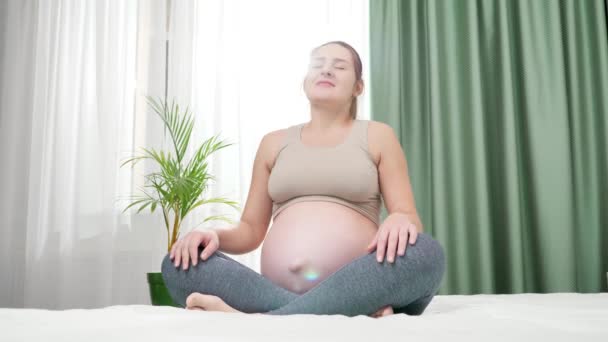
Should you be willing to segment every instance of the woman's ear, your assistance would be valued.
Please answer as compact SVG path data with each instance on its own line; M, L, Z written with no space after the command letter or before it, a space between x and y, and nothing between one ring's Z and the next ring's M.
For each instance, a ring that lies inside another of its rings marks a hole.
M361 95L364 89L364 83L362 79L357 81L356 80L355 89L355 94L353 95L357 96Z

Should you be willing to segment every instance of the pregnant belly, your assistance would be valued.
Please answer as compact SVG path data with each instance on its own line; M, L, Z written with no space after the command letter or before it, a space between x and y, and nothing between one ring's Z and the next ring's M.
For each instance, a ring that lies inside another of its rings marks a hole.
M366 248L376 234L378 228L376 224L360 213L352 209L337 203L320 201L298 202L284 209L280 214L276 216L262 245L260 270L261 274L280 286L300 294L307 291L349 262L367 253Z

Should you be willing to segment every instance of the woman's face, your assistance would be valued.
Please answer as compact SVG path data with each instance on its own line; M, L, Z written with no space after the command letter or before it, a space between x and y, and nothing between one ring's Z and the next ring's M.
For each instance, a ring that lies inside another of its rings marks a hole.
M352 98L360 93L355 87L356 79L354 66L351 54L349 50L337 44L330 44L318 48L311 56L307 74L304 80L304 90L308 99L312 102L336 103L338 104L342 103L346 104L351 102Z

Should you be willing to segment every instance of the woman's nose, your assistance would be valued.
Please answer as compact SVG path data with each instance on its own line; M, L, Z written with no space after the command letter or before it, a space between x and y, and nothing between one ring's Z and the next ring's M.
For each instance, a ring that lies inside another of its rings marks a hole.
M324 65L321 71L322 75L331 75L331 66Z

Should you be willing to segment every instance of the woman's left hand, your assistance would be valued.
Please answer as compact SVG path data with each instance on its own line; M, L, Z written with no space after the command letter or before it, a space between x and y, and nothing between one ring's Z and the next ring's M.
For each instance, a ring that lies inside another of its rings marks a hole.
M392 263L395 259L395 253L397 252L400 256L404 256L408 238L410 244L414 244L417 238L418 232L416 227L405 214L399 213L394 213L389 215L380 226L376 235L367 248L367 252L370 253L377 247L377 261L382 262L386 252L387 260Z

